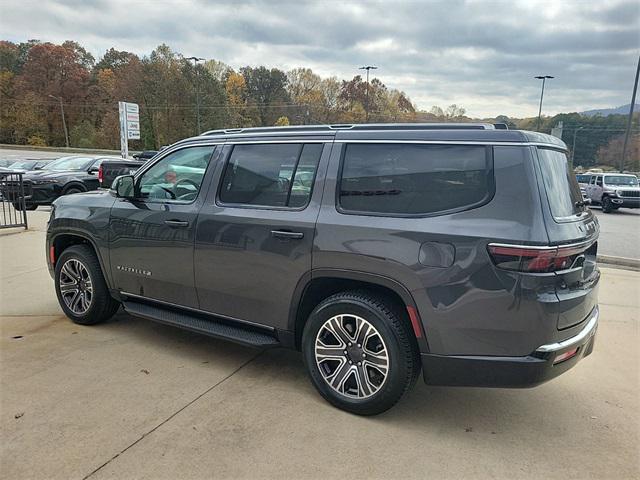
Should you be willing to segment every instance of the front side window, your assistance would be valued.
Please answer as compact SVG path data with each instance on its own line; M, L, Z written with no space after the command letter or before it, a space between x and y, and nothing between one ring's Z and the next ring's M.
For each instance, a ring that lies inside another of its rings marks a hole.
M234 146L224 174L219 197L222 203L259 206L300 208L306 206L310 198L317 168L323 146L320 142L312 144L254 144Z
M602 186L603 184L603 178L600 176L596 178L596 183L598 186Z
M351 144L346 147L339 187L339 205L343 211L393 215L419 215L439 213L469 208L486 202L493 194L493 175L491 158L486 147L466 145L374 144Z
M144 199L169 200L184 202L191 202L196 198L200 189L204 176L215 146L201 146L181 149L167 155L142 174L138 180L137 189L137 196Z

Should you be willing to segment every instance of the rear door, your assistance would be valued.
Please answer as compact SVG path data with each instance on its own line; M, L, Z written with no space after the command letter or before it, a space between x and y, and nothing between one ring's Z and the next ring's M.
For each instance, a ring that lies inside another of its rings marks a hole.
M587 318L597 303L597 289L599 274L596 264L597 244L599 233L599 227L596 217L583 203L579 187L563 151L545 148L537 148L541 192L547 201L542 203L545 214L545 223L551 244L559 249L554 259L556 276L556 292L560 301L559 306L558 329L569 328L580 323Z
M226 164L217 189L212 187L198 219L195 255L195 280L201 309L220 315L278 328L287 328L290 303L296 286L311 271L311 254L322 191L323 176L317 173L326 163L331 145L330 139L316 139L302 140L251 140L225 145L223 154Z

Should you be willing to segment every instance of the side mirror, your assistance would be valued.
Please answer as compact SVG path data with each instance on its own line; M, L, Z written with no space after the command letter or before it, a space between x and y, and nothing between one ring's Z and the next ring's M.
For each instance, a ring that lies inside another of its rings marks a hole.
M114 190L118 198L124 198L133 199L135 196L134 177L131 175L125 175L121 176L117 176L112 185L112 190Z
M41 166L35 166L34 169L36 171L41 170L45 167Z
M98 167L93 166L89 168L88 173L91 174L95 174L99 172L99 167Z

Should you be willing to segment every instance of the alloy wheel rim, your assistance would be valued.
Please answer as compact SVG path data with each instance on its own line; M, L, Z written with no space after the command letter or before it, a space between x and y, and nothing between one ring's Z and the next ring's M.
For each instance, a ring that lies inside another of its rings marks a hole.
M69 259L63 265L60 271L59 280L59 287L62 298L67 308L77 315L84 315L89 309L93 299L93 295L92 280L88 270L84 264L76 259Z
M331 317L321 326L316 337L314 353L317 367L327 385L341 395L351 398L362 399L370 397L378 392L386 381L388 375L390 363L387 347L381 335L373 325L361 317L349 314L342 314Z

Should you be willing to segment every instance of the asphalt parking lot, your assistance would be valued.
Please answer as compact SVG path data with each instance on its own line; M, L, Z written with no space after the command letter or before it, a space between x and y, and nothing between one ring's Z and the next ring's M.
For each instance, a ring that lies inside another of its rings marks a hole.
M598 249L598 254L637 259L640 259L640 209L619 209L618 211L608 214L603 213L600 207L594 206L591 209L597 217L601 228L600 238Z
M114 320L96 327L75 326L61 314L44 261L43 230L48 212L39 210L30 216L33 230L0 233L0 470L4 478L147 478L151 479L252 478L559 478L639 478L639 439L640 358L639 351L640 272L602 267L601 321L594 353L565 375L533 390L513 390L428 387L421 383L391 411L374 418L362 418L334 409L321 399L307 380L299 353L282 350L260 351L181 331L119 313Z

